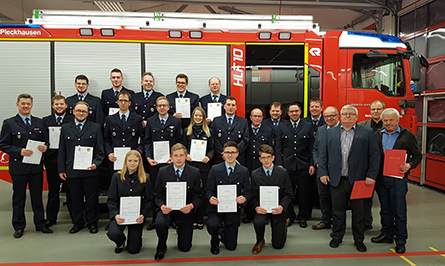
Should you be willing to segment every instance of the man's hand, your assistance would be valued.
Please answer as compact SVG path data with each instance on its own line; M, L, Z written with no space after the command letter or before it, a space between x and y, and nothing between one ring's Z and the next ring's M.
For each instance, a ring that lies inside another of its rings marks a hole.
M331 181L330 180L329 176L321 176L320 179L321 182L326 185L329 184L327 183Z
M59 177L63 180L66 181L67 176L66 173L59 173Z
M255 209L255 211L259 214L263 214L261 215L267 214L267 210L259 206L258 205Z
M282 213L284 209L280 204L277 208L273 208L272 210L272 214L274 215L278 215Z
M238 204L242 204L246 202L246 198L245 197L241 195L242 196L240 196L236 198L236 201Z
M208 126L212 121L210 118L206 118L206 122Z
M120 225L125 222L125 219L123 218L121 218L119 214L116 214L115 217L115 219L118 225Z
M400 172L400 173L404 173L403 174L410 170L411 166L409 163L404 164L406 165L401 165L399 166Z
M173 116L177 118L182 118L182 113L174 113Z
M108 155L108 159L112 162L114 162L118 159L117 158L115 155L114 157L114 153L111 153Z
M38 147L37 147L39 151L43 153L46 152L46 151L48 147L45 145L38 145Z
M179 210L185 214L188 214L194 207L195 206L191 203L189 204L188 204Z
M141 214L136 220L137 223L142 224L145 220L145 219L144 215Z
M202 161L202 163L206 164L207 163L211 160L209 159L206 155Z
M31 156L33 153L33 151L29 149L22 148L21 153L20 152L21 156Z
M170 208L164 205L163 204L160 208L163 214L169 214L172 210L172 208Z
M310 166L309 169L309 174L312 175L315 173L315 167L314 166Z
M96 170L97 168L98 167L94 164L91 165L91 166L86 169L89 170Z
M147 159L148 163L149 161L150 166L155 166L159 163L158 162L154 160L149 157Z
M210 204L214 205L218 205L219 203L219 201L216 197L212 196L209 201Z
M190 154L187 154L186 160L190 162L192 162L192 158L191 158Z
M371 178L367 177L366 176L365 183L367 186L371 185L375 183L375 180Z

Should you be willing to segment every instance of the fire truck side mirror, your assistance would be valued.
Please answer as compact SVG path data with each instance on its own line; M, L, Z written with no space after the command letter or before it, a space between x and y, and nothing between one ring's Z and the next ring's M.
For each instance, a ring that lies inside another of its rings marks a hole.
M411 68L411 79L414 81L419 81L421 78L421 66L428 68L429 66L429 64L426 58L422 55L414 54L414 56L412 56L410 60Z

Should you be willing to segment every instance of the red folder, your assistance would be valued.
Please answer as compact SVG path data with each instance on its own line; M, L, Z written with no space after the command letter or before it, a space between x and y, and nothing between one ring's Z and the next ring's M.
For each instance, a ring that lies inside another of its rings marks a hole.
M365 180L360 180L362 181L355 181L353 187L350 199L354 199L371 198L372 196L375 185L375 181L372 185L366 185Z
M385 149L384 164L383 175L386 176L398 178L404 178L404 174L400 172L400 168L399 167L400 165L404 165L406 161L406 150L391 149L387 149L386 151Z

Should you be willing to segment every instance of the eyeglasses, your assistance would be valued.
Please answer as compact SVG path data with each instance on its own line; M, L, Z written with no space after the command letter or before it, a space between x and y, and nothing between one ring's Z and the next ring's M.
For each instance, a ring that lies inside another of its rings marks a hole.
M358 114L353 113L343 113L340 115L345 116L354 116Z
M226 155L234 155L238 153L238 151L234 152L222 152Z
M291 113L297 113L301 111L302 110L291 110L293 111L289 110L288 112Z
M260 115L252 115L253 118L261 118L264 116Z
M89 111L81 110L74 110L75 113L82 114L87 114L88 112Z
M336 115L333 115L323 116L327 119L332 119L338 116L338 114L334 114Z
M165 105L161 104L159 105L157 105L157 107L164 108L169 107L169 105Z

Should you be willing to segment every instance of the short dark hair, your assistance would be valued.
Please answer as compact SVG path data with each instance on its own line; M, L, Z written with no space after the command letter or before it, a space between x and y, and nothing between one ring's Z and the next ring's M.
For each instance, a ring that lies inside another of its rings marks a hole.
M320 98L316 97L314 97L310 99L310 103L313 102L318 102L322 108L323 106L323 102Z
M123 76L122 71L120 69L116 68L115 68L111 70L110 74L111 76L111 73L120 73L121 77Z
M282 104L279 102L273 102L270 104L270 108L274 107L272 106L279 107L281 110L282 108Z
M266 144L264 144L259 147L258 151L261 157L262 152L263 153L270 154L270 155L274 155L274 149L270 146Z
M295 101L291 103L287 106L288 111L290 107L294 105L297 105L300 109L301 111L302 108L300 103L296 101Z
M78 75L77 75L75 79L75 82L80 79L81 80L86 80L87 84L89 84L89 80L88 77L82 74Z
M383 101L379 100L374 100L374 101L370 103L370 107L371 109L371 105L375 103L381 103L384 109L385 107L385 103Z
M239 151L237 143L233 141L229 141L225 143L223 147L223 151L228 147L234 147L238 150L236 151Z
M118 95L117 98L118 98L118 100L120 95L127 96L131 102L131 94L127 91L121 90Z
M23 98L26 99L31 99L31 102L33 102L33 97L29 94L25 93L21 93L23 94L18 95L17 99L17 103L21 101L19 100Z
M235 97L231 96L227 96L226 100L224 104L228 103L227 102L227 100L230 100L235 101L236 105L237 103L237 101Z
M144 72L142 76L142 79L147 75L151 76L153 79L154 82L155 80L155 79L152 73L150 72Z
M55 95L51 100L51 105L55 103L54 102L55 100L59 100L63 99L66 104L66 98L62 95Z
M188 84L188 76L184 74L181 73L177 75L175 80L177 81L178 78L182 78L186 80L186 84Z

